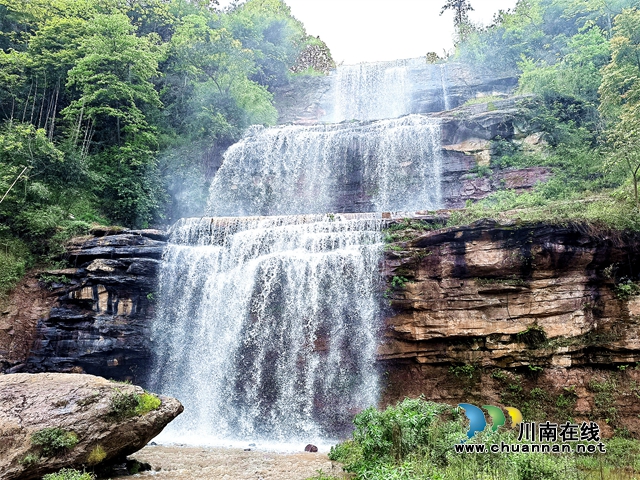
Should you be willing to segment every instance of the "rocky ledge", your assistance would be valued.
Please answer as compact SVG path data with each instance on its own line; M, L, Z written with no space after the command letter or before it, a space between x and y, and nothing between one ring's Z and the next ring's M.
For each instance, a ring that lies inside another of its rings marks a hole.
M39 320L32 335L33 343L22 355L23 361L9 367L6 372L67 372L86 373L140 383L150 362L149 321L153 316L158 269L166 239L165 233L157 230L122 231L101 230L94 232L94 236L78 238L71 241L67 247L67 259L74 268L46 272L41 283L46 285L55 299L49 312Z
M503 224L484 220L470 225L430 231L428 225L414 222L397 225L385 256L384 269L390 287L387 293L391 305L379 358L387 372L386 402L393 402L407 395L425 394L430 399L454 403L480 401L486 404L493 401L517 407L545 409L550 416L556 414L560 404L571 409L571 416L602 420L610 426L640 434L639 371L636 362L640 362L640 297L627 292L630 279L636 279L639 271L640 235L598 230L579 225Z
M0 375L0 479L4 480L40 478L44 474L67 467L83 468L88 467L94 468L117 459L122 459L142 448L184 409L176 399L168 397L156 397L143 391L140 387L108 381L102 378L87 375L46 373L42 374L20 374ZM145 398L145 404L140 403L139 398Z

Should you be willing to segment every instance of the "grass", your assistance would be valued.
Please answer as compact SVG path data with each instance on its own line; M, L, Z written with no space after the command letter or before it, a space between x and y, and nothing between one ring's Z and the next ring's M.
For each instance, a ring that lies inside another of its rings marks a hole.
M501 191L463 210L455 211L446 226L458 226L468 224L480 219L493 219L499 221L517 220L527 223L534 223L539 222L558 225L566 225L578 223L584 223L603 228L610 228L618 230L640 231L640 216L634 209L630 202L617 198L613 195L595 194L577 195L570 199L541 199L535 192L525 193L519 195L511 191Z
M478 97L467 100L462 106L468 106L488 103L492 103L498 101L504 100L505 98L504 97L496 96L485 96L481 97Z
M90 453L87 459L87 465L97 465L105 459L107 455L104 449L101 445L97 445Z
M83 472L73 469L67 469L65 468L56 473L46 474L41 480L95 480L96 477L92 473Z

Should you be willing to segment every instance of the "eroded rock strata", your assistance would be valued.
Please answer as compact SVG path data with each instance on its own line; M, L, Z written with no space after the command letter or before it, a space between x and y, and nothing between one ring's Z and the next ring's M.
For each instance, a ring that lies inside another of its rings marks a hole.
M640 267L637 262L640 240L637 234L599 231L578 225L561 226L480 221L471 225L419 232L419 228L397 229L385 255L384 270L390 287L387 293L391 305L379 358L386 372L385 404L407 396L424 394L427 398L450 403L469 402L496 403L526 409L530 414L599 419L604 424L640 435L639 371L636 362L640 361L640 296L627 296L621 286L628 278L636 278Z
M50 277L58 278L59 282L49 286L57 297L54 307L37 324L34 341L27 362L15 366L8 371L26 371L83 372L122 380L143 381L150 357L149 329L154 310L157 275L166 238L165 233L156 230L96 232L99 236L75 239L68 246L67 259L75 268L49 272Z
M127 406L122 402L118 403L118 398L141 396L144 392L140 387L110 381L90 375L44 373L0 375L0 479L4 480L41 478L44 474L67 467L94 467L118 458L124 458L142 448L184 409L179 401L169 397L160 397L160 404L155 408L139 413L123 410Z

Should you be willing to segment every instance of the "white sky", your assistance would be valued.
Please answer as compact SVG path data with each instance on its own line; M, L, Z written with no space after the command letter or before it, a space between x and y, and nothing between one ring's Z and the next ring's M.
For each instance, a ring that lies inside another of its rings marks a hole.
M345 64L419 57L433 50L442 56L444 50L451 50L453 46L453 13L448 11L440 17L439 13L446 0L284 0L291 8L292 14L304 24L309 34L318 36L327 43L336 62ZM487 24L491 22L493 15L501 9L513 8L517 0L471 0L471 4L476 11L470 12L470 18L473 22ZM227 5L229 0L220 0L221 7Z

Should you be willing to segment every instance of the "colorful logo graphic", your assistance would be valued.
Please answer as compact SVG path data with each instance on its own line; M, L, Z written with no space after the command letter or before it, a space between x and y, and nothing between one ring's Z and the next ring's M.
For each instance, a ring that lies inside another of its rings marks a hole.
M470 426L467 435L468 439L474 438L477 432L483 431L487 424L483 410L477 406L470 404L462 403L457 406L464 409L466 417L470 420ZM481 407L487 411L492 420L492 431L496 431L501 426L505 424L506 420L505 416L501 408L489 405L485 405ZM512 426L515 427L522 422L523 418L521 413L518 409L511 407L505 407L512 420Z

